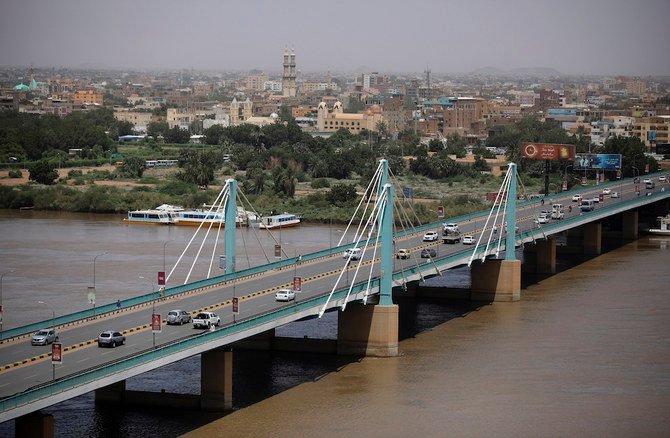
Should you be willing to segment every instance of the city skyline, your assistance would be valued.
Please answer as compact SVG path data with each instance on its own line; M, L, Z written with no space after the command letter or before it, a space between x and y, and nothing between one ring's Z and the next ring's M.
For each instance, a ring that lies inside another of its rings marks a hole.
M424 0L410 3L396 0L359 3L347 0L336 4L299 1L282 4L265 0L240 4L228 4L206 0L183 6L177 3L152 1L136 2L125 0L107 3L72 0L53 2L39 0L34 2L12 2L4 6L0 24L0 65L15 66L159 70L187 69L204 70L260 70L280 73L284 48L295 48L298 68L301 72L371 70L390 73L419 72L428 67L435 74L464 73L491 68L507 71L516 69L547 68L568 75L607 75L670 76L670 60L666 55L670 32L665 22L670 15L670 1L646 0L639 2L594 0L587 2L567 0L559 4L542 1L499 2L486 0L465 4L461 2Z

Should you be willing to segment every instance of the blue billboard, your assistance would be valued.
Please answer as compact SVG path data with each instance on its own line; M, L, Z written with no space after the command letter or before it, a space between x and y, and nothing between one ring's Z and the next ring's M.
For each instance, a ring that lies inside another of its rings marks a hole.
M574 168L577 169L593 169L612 170L621 169L622 154L576 154Z

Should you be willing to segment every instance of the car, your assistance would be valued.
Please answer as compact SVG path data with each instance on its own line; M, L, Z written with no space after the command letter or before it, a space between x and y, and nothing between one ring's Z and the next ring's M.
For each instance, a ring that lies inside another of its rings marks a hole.
M536 222L536 223L541 224L545 224L549 222L549 216L544 214L541 214L537 217Z
M467 235L462 238L462 243L465 245L470 245L474 244L474 240L473 236Z
M276 292L275 297L276 301L284 301L289 302L287 301L295 300L295 293L293 290L289 289L281 289Z
M650 183L652 182L651 178L644 178L643 181L643 183L648 184L646 183Z
M433 248L423 248L420 254L421 259L422 258L432 258L436 257L437 253L437 251Z
M604 188L602 192L604 196L605 195L610 195L611 193L611 189L609 188Z
M199 312L192 320L193 328L210 328L213 326L220 326L220 317L213 312Z
M458 224L454 223L443 223L443 233L455 233L459 232Z
M438 233L433 231L432 231L424 234L423 239L424 242L431 241L437 241L439 237Z
M183 310L176 309L178 310L172 310L167 313L167 324L169 325L173 324L177 325L181 325L185 323L189 323L191 321L191 317L189 313Z
M396 253L396 255L395 255L397 259L409 259L411 254L411 251L407 249L399 249Z
M31 345L46 345L53 342L56 342L60 339L55 329L42 329L35 333L32 337L31 341Z
M666 182L666 176L659 176L659 182Z
M616 191L615 191L611 193L610 197L613 198L619 198L619 193Z
M580 194L576 194L572 196L572 201L575 202L581 202L582 198L582 195Z
M345 259L358 260L361 258L362 254L362 249L360 248L352 248L345 250L343 253L343 258Z
M592 198L593 202L595 203L599 203L600 201L600 196L596 196Z
M110 331L103 331L98 337L98 347L102 347L107 346L114 348L118 345L124 345L126 338L120 332L116 331L108 330Z

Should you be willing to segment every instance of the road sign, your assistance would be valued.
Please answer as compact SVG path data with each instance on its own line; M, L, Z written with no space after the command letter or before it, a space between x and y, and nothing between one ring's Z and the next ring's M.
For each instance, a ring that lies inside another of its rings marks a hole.
M616 178L619 179L621 179L621 170L617 170L616 174Z
M165 272L163 271L159 271L157 275L157 284L160 285L165 285Z
M52 343L52 352L51 361L54 365L58 364L58 365L62 364L62 343L57 342L53 342L55 343Z
M88 287L88 303L94 305L95 303L96 296L96 292L95 287Z
M438 217L443 218L444 216L444 207L442 206L438 206L437 209L437 213Z
M161 333L162 329L161 318L160 314L155 314L155 312L152 316L151 324L153 333Z
M275 258L281 258L281 245L279 244L275 244L274 249L274 254Z
M299 276L294 276L293 279L293 290L296 292L300 292L301 290L301 277Z
M238 315L239 313L239 298L237 297L233 297L232 300L232 311L234 315Z
M403 187L403 196L408 199L412 199L413 197L413 188L411 187Z

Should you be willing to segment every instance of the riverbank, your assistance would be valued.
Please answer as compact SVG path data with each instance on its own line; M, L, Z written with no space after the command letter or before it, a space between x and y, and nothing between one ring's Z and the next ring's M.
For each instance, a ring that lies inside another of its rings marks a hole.
M401 357L386 359L365 359L240 410L185 435L189 437L208 436L262 437L343 436L493 436L506 437L573 436L644 437L666 436L670 428L670 336L668 332L670 305L666 266L670 263L670 240L648 238L637 241L554 276L522 291L522 300L517 303L497 303L452 320L400 343Z

